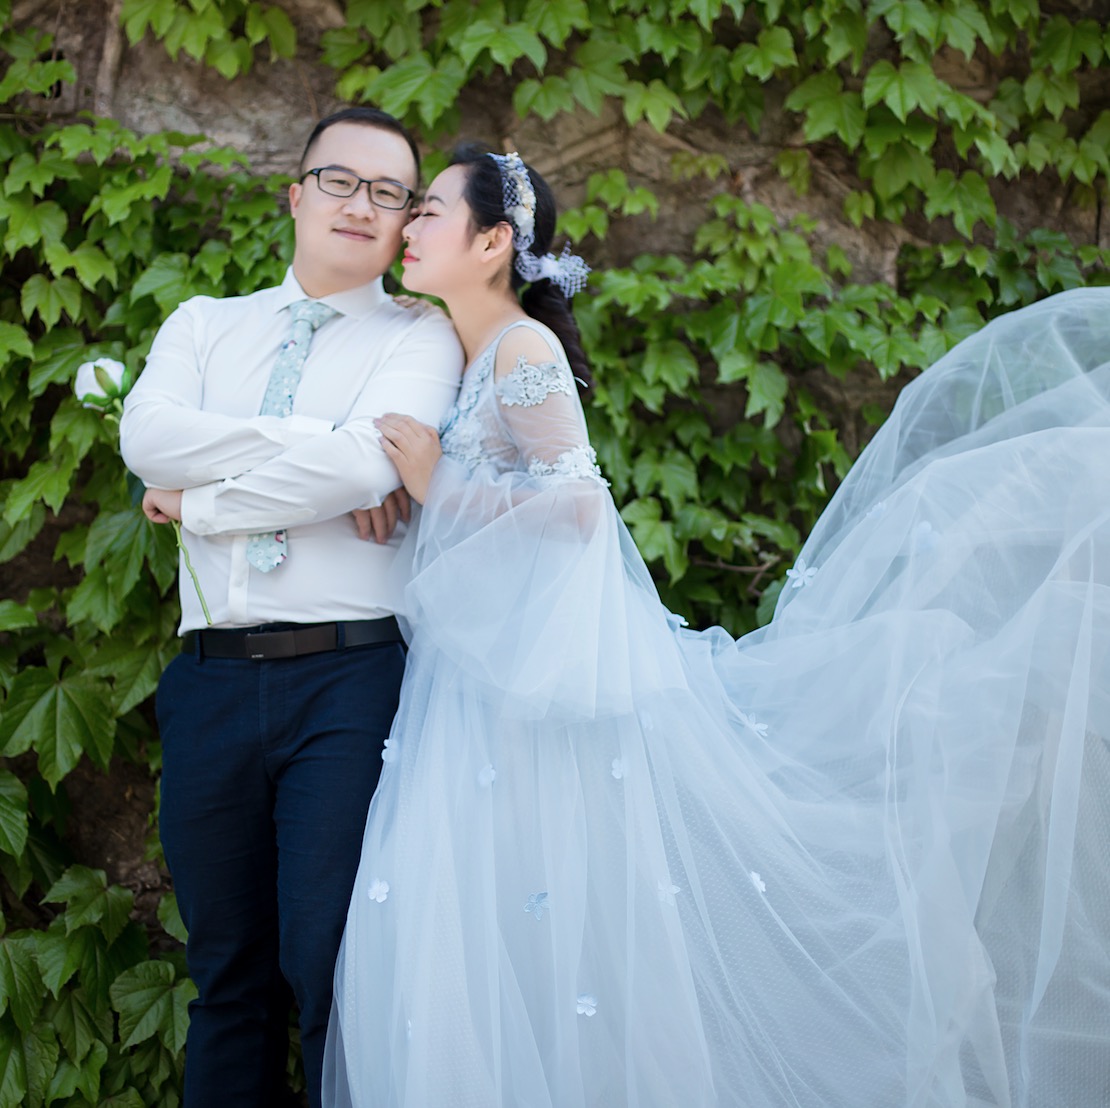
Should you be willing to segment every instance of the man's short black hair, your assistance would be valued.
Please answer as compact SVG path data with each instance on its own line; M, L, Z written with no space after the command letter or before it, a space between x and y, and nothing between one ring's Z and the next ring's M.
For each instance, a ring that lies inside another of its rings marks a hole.
M300 172L303 177L305 171L308 155L313 145L324 131L338 123L350 122L373 127L394 133L405 139L409 146L414 158L418 184L420 175L421 164L420 155L414 138L408 129L395 117L377 108L365 106L355 106L342 109L327 116L317 123L308 138L300 162Z

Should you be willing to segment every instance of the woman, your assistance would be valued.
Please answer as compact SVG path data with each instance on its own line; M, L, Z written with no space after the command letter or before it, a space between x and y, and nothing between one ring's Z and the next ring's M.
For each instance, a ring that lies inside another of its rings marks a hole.
M663 609L597 471L571 375L585 370L563 294L582 279L573 263L549 255L555 209L545 183L516 157L465 151L435 182L407 233L406 286L444 299L470 358L459 399L441 435L398 416L380 421L385 447L423 511L407 604L413 635L402 700L370 818L336 981L324 1103L347 1106L1096 1105L1110 1096L1110 881L1103 861L1109 821L1110 504L1103 478L1110 441L1110 294L1099 289L1069 293L986 327L913 383L834 499L800 558L772 625L735 643L719 629L694 634Z

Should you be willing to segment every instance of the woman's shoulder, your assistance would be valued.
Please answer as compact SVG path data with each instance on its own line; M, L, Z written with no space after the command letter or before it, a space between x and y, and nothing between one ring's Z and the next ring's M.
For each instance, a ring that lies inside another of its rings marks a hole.
M495 354L495 377L500 378L517 371L521 365L540 366L553 364L558 367L566 366L567 360L563 347L554 333L546 325L532 318L525 318L510 324L500 337Z

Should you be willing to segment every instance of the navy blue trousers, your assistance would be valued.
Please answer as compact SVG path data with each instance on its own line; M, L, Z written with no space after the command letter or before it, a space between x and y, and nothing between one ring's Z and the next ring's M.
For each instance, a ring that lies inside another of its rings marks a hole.
M200 993L191 1006L186 1055L184 1108L271 1108L283 1102L290 986L299 1008L302 1049L311 1105L319 1105L323 1047L331 1005L334 965L359 860L366 813L381 769L381 753L397 704L404 663L404 649L393 643L272 661L222 660L181 654L168 665L158 689L157 710L163 748L160 833L188 937L187 965Z

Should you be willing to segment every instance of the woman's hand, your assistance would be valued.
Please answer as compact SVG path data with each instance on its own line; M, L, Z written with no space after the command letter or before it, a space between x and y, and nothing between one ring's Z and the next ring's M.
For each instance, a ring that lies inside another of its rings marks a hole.
M406 488L413 500L422 504L425 499L433 470L442 454L437 430L406 415L388 413L374 422L382 436L382 446L387 456L396 467Z
M165 490L149 488L144 494L142 502L142 509L147 518L156 523L166 523L181 520L181 512L182 490Z

